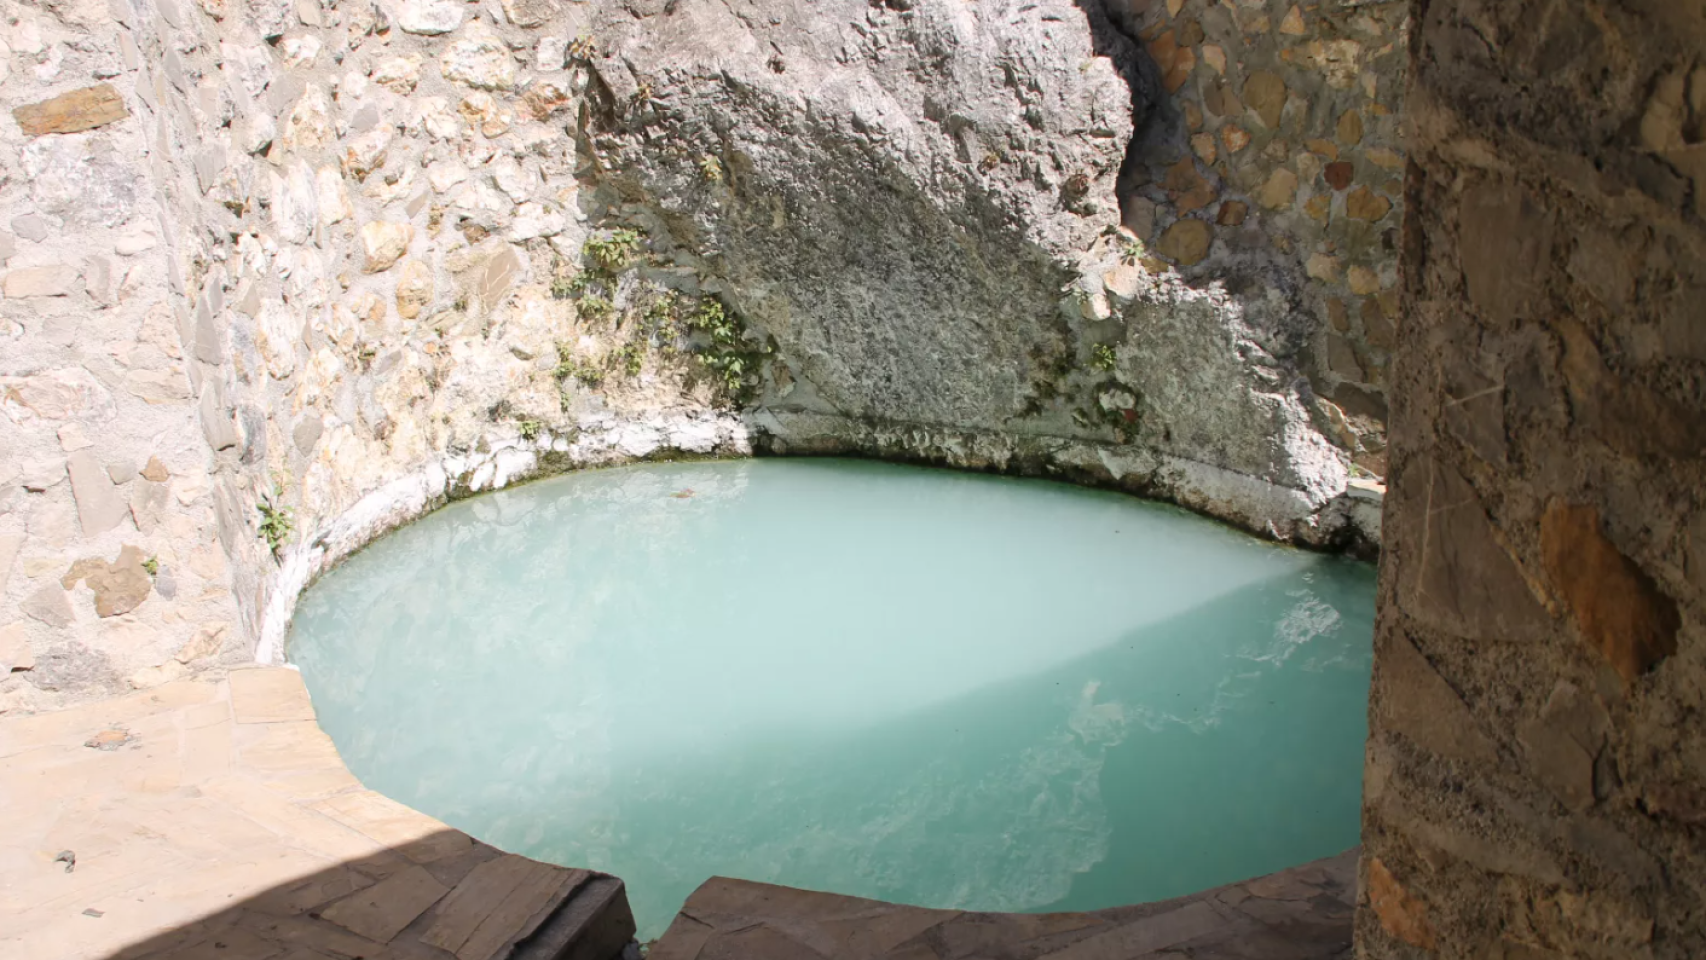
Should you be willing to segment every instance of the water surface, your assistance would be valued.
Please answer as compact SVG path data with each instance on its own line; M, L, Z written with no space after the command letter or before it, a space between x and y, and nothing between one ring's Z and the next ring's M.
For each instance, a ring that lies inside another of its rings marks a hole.
M369 786L504 849L624 877L644 940L659 934L693 887L715 873L929 906L992 910L1076 910L1161 899L1337 853L1356 843L1374 588L1371 566L1273 546L1174 509L1065 485L851 461L761 460L633 467L576 474L454 504L371 545L311 587L298 609L289 654L303 671L320 717L352 771Z

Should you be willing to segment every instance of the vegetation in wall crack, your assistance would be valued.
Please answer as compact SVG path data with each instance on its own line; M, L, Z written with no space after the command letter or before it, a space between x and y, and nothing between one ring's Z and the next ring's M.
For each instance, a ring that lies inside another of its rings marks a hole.
M256 507L261 519L258 528L258 536L267 543L272 554L277 557L282 547L288 540L294 528L293 510L288 506L282 505L283 489L276 484L271 494L263 494Z
M615 231L607 237L589 239L582 249L598 270L612 274L625 268L639 251L640 234L631 228L622 228Z
M142 562L142 566L147 573L152 577L157 577L159 570L159 564L157 556L151 556Z
M715 184L723 182L724 178L724 173L722 165L718 158L710 154L704 154L699 161L700 173L707 182Z
M544 426L543 422L537 419L527 418L517 421L517 429L522 439L530 441L534 440L542 433Z
M1118 359L1116 351L1112 346L1105 344L1094 344L1091 349L1091 366L1099 371L1109 372L1113 371L1117 365Z
M580 61L587 61L593 58L597 52L597 43L590 35L583 34L567 45L566 54L567 60Z
M586 359L575 355L571 345L559 342L556 347L558 361L552 374L559 381L572 379L588 387L596 387L601 384L604 378L604 373L597 365Z
M709 343L695 351L698 358L711 372L730 397L738 402L749 396L764 351L753 348L745 339L743 327L719 300L707 297L702 299L687 320L689 329L707 338Z
M601 323L612 318L615 313L615 306L609 299L601 295L589 294L583 294L578 301L577 311L584 320L597 323Z

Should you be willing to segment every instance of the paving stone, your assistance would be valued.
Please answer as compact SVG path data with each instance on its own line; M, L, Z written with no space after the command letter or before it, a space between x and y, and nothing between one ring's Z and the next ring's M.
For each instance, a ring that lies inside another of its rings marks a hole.
M322 917L363 937L381 943L387 943L449 891L424 869L418 866L411 866L372 886L359 891L321 912Z
M446 830L443 824L370 789L331 798L314 805L314 809L398 851L415 862L425 864L463 854L472 846L473 841L460 833Z
M239 723L268 723L284 721L313 721L315 716L306 688L299 672L289 669L234 670L229 679L235 719Z

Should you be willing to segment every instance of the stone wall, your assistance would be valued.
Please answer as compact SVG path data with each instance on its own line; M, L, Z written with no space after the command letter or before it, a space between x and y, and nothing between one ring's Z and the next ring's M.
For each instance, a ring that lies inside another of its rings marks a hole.
M1173 500L1271 537L1369 551L1378 535L1378 494L1349 483L1350 457L1378 450L1378 424L1320 364L1322 295L1306 264L1330 255L1380 281L1375 222L1338 217L1350 194L1329 201L1327 228L1305 214L1250 205L1248 226L1222 225L1230 201L1186 211L1164 185L1138 183L1192 126L1133 32L1095 3L826 2L561 4L545 0L81 0L33 5L3 0L7 18L0 220L5 220L6 400L0 543L21 554L6 588L6 657L37 664L2 681L7 704L26 707L253 655L276 661L297 594L322 569L373 536L452 498L553 470L653 456L853 452L1077 479ZM1298 172L1299 209L1324 193L1325 164L1279 156L1306 132L1360 104L1368 145L1385 141L1383 52L1358 46L1357 86L1323 67L1281 73L1295 96L1245 154L1262 162L1194 166L1205 184ZM1319 54L1278 15L1274 34L1230 58L1229 71ZM1209 257L1198 264L1165 235L1181 211L1210 229ZM1160 237L1146 249L1116 229L1148 197ZM1345 146L1353 175L1375 192L1378 160ZM94 611L104 590L144 599L128 613ZM1396 21L1360 11L1345 22L1361 36ZM1205 7L1205 31L1228 27Z
M1696 957L1706 953L1706 737L1694 721L1706 707L1706 477L1701 456L1706 435L1706 162L1705 7L1638 0L1431 1L1414 3L1414 76L1407 100L1410 158L1402 255L1405 309L1392 379L1392 491L1386 521L1365 797L1365 854L1357 952L1364 958Z
M1407 5L1398 0L1295 3L1290 0L1124 0L1115 6L1151 56L1167 95L1134 144L1122 181L1123 224L1147 246L1149 269L1177 268L1190 283L1283 298L1285 311L1314 320L1297 328L1297 363L1313 385L1312 411L1324 431L1352 453L1360 470L1385 476L1386 378L1398 307L1396 241L1402 214L1402 151L1399 128L1404 82Z
M201 432L182 339L184 278L170 253L178 220L151 186L167 160L150 147L153 114L139 85L140 50L103 3L68 3L48 8L9 3L0 6L0 98L10 107L49 100L47 106L0 120L0 710L50 705L65 695L112 692L161 682L229 655L247 656L225 552L216 536L209 453Z

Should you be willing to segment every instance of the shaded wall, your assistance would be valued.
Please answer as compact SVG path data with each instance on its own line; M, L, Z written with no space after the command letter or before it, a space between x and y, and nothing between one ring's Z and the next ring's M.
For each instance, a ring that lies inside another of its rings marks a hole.
M1428 0L1412 4L1414 73L1407 99L1410 161L1401 256L1404 300L1392 380L1392 484L1386 523L1365 799L1365 850L1359 957L1680 957L1701 955L1706 811L1706 738L1695 719L1706 704L1701 626L1706 514L1701 508L1706 275L1701 214L1706 212L1706 70L1695 65L1706 36L1706 8L1699 3Z

